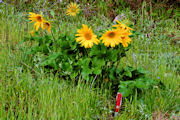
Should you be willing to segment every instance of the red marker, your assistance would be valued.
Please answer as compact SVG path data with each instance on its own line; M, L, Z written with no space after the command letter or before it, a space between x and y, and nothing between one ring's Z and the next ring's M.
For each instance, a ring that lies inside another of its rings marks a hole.
M117 115L121 105L122 101L122 94L118 92L117 94L116 101L115 113L114 116L116 116Z

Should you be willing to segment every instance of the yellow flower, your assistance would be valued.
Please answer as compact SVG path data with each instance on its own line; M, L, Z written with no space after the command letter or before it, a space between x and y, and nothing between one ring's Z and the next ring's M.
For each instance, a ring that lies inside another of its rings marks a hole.
M50 34L51 30L51 26L50 22L46 21L44 21L43 24L43 30L47 29L47 30Z
M29 12L30 16L29 15L29 20L31 20L31 22L35 22L34 25L34 26L36 30L37 32L40 26L41 27L43 28L43 24L44 20L43 21L42 15L33 13L31 12Z
M122 43L123 47L128 47L128 43L132 42L131 41L131 38L129 36L125 35L120 37L122 38L120 39L122 39L120 43Z
M76 41L76 42L80 42L82 46L84 46L86 48L91 48L95 42L95 44L98 44L100 42L97 38L97 36L93 33L91 28L88 28L88 26L83 24L81 29L78 29L77 32L79 34L74 35L77 36Z
M68 6L66 11L66 15L75 16L79 11L79 5L75 4L77 3L72 3L72 1Z
M121 30L122 32L121 33L121 37L120 35L121 39L120 43L122 43L123 47L128 47L128 43L129 45L131 41L131 38L129 37L132 33L130 31L126 30Z
M103 42L105 46L110 47L108 46L115 47L115 45L118 45L121 41L122 40L121 37L122 34L120 30L116 29L112 29L114 30L110 30L103 34L101 38L99 39L102 40L102 44Z
M128 31L133 30L133 29L129 27L124 24L120 23L118 20L114 20L118 23L117 25L113 25L112 27L116 27L118 29L127 30Z
M30 31L31 36L34 36L34 32L35 33L32 29L32 31Z

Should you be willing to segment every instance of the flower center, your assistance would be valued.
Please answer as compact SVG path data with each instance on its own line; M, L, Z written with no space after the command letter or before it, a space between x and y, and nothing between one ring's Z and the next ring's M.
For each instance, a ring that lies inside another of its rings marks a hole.
M123 37L122 35L121 39L125 39L124 35Z
M86 39L89 40L93 37L92 36L90 33L86 33L85 36Z
M74 12L76 12L76 7L72 7L71 11Z
M111 38L113 38L115 35L115 33L113 32L111 32L107 35Z
M47 24L45 25L49 27L50 25L48 22L44 23Z
M37 20L38 22L42 22L42 17L41 16L37 16Z

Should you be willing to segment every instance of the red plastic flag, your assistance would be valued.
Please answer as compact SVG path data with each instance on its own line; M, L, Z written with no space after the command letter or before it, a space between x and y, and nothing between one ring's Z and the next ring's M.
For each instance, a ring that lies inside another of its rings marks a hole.
M122 94L118 92L117 94L116 101L115 113L115 117L116 116L120 108L122 101Z

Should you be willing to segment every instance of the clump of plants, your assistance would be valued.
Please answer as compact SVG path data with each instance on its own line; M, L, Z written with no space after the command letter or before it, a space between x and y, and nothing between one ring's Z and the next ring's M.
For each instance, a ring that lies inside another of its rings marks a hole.
M112 29L107 30L103 33L99 32L97 35L93 32L92 28L82 23L82 27L73 33L63 33L58 36L53 36L51 29L51 24L47 21L43 19L42 15L30 13L29 19L34 23L35 32L31 32L31 37L26 39L27 40L34 41L32 45L28 49L27 55L31 57L32 66L35 65L34 61L36 57L40 58L38 62L36 60L36 65L43 67L48 71L49 70L53 71L61 77L65 79L78 81L79 80L89 83L93 84L98 87L103 84L111 86L113 92L121 92L124 97L131 95L135 90L142 90L150 88L155 85L157 85L157 82L151 79L147 78L145 74L146 72L141 68L136 69L125 65L124 66L120 66L121 59L126 56L127 51L132 47L130 45L133 34L133 29L123 24L118 21L116 25L112 26ZM80 10L76 4L72 4L68 8L67 15L75 16L75 14ZM48 31L48 33L42 33L37 31L41 28Z

